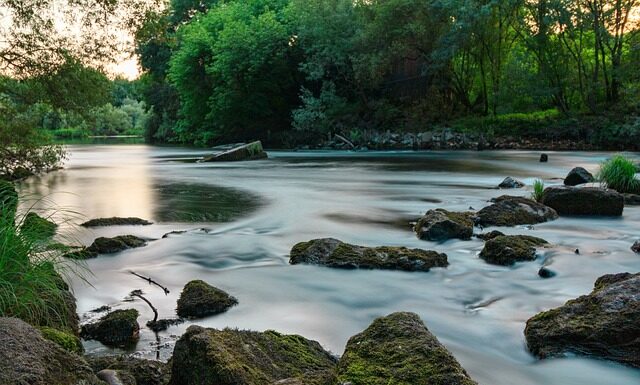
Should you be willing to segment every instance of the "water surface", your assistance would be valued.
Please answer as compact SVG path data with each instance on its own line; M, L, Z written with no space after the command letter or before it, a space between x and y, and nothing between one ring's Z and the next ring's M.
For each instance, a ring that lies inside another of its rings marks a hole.
M194 323L215 328L229 327L297 333L320 342L328 350L341 355L348 338L366 328L374 318L396 311L416 311L433 333L450 349L475 380L484 385L573 384L640 384L640 370L580 356L538 361L527 352L523 332L527 318L590 291L596 278L606 273L640 272L640 258L629 250L640 229L640 208L626 208L622 218L587 219L565 218L537 226L499 229L507 234L530 234L544 238L557 246L542 252L537 260L509 268L489 265L477 257L483 243L479 240L436 243L417 240L407 223L433 207L454 210L481 209L489 199L505 193L494 188L506 176L518 177L529 186L539 177L549 184L559 183L573 166L582 166L593 172L608 153L550 153L550 163L540 164L537 152L403 152L387 153L307 152L270 152L270 160L238 163L195 163L182 161L204 154L199 150L138 145L87 145L70 147L71 155L65 169L23 183L21 194L32 199L43 197L63 208L55 217L68 219L61 228L77 242L88 244L96 237L132 234L155 239L148 246L88 261L90 287L79 278L72 280L80 314L108 303L116 308L134 307L141 312L141 326L153 315L142 301L122 302L131 290L142 289L164 317L172 317L181 288L191 279L202 279L235 295L240 304L224 314L199 320ZM311 266L288 266L288 252L296 242L329 236L360 245L393 245L434 249L449 254L450 267L425 273L351 270L347 271ZM192 322L184 323L156 336L144 327L136 350L140 356L155 357L159 344L162 359L169 357L176 339ZM91 217L138 216L156 222L153 226L80 229L72 225ZM130 274L130 270L156 279L172 290L169 295ZM536 275L543 263L559 274L545 281ZM98 343L86 342L87 351L96 354L112 352ZM162 238L165 233L179 230L187 231ZM530 195L530 187L514 193ZM46 206L45 202L35 202L36 207Z

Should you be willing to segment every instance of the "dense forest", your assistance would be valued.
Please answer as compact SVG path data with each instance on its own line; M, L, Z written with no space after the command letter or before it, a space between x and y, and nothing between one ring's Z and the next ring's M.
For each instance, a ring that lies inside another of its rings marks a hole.
M5 3L14 21L5 32L7 42L0 51L0 107L4 118L0 128L4 142L10 143L17 129L37 131L37 136L74 137L93 135L144 135L147 141L203 145L260 138L271 146L296 146L336 132L355 141L369 131L420 132L436 126L495 135L570 137L618 147L638 141L640 98L640 0L482 0L366 0L182 0L137 2L105 1L80 1L67 16L81 19L80 38L73 41L52 32L51 1ZM104 65L123 49L108 32L116 20L133 38L142 73L138 80L109 79Z

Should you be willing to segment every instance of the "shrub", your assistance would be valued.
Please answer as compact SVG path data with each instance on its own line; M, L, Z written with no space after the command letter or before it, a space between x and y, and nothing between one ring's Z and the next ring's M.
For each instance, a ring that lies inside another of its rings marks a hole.
M542 198L544 190L544 183L542 180L538 179L534 181L533 186L532 199L539 202Z
M607 187L615 190L621 193L640 193L640 180L636 179L635 176L637 170L635 164L630 160L621 155L616 155L602 163L597 177L600 182L606 184Z

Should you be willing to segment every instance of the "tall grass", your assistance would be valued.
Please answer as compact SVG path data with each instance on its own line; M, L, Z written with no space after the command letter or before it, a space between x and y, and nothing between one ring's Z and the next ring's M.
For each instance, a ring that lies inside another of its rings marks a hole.
M538 202L541 201L544 191L544 183L541 179L536 179L533 184L533 186L532 199Z
M24 222L27 217L33 217L28 213L16 217L17 195L9 190L6 185L0 184L0 316L17 317L33 325L54 327L63 330L74 331L75 309L75 301L60 273L64 274L75 269L73 264L62 257L63 251L49 248L40 236L34 236L34 226L27 226L28 231L25 230Z
M635 164L630 160L621 155L616 155L601 164L599 173L597 175L597 179L608 187L622 193L640 193L640 180L636 179L635 176L637 170Z

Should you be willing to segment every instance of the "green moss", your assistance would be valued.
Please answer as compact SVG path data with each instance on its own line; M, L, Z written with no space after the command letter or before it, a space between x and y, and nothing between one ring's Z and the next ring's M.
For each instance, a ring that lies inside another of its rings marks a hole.
M526 261L530 261L535 259L536 246L541 246L549 243L546 240L536 237L520 235L514 236L498 236L487 241L483 249L480 254L481 258L492 264L503 265L511 265L517 262Z
M64 349L69 352L76 353L82 353L84 350L80 340L77 336L54 328L48 327L38 327L44 338L49 340L55 343L60 346Z

